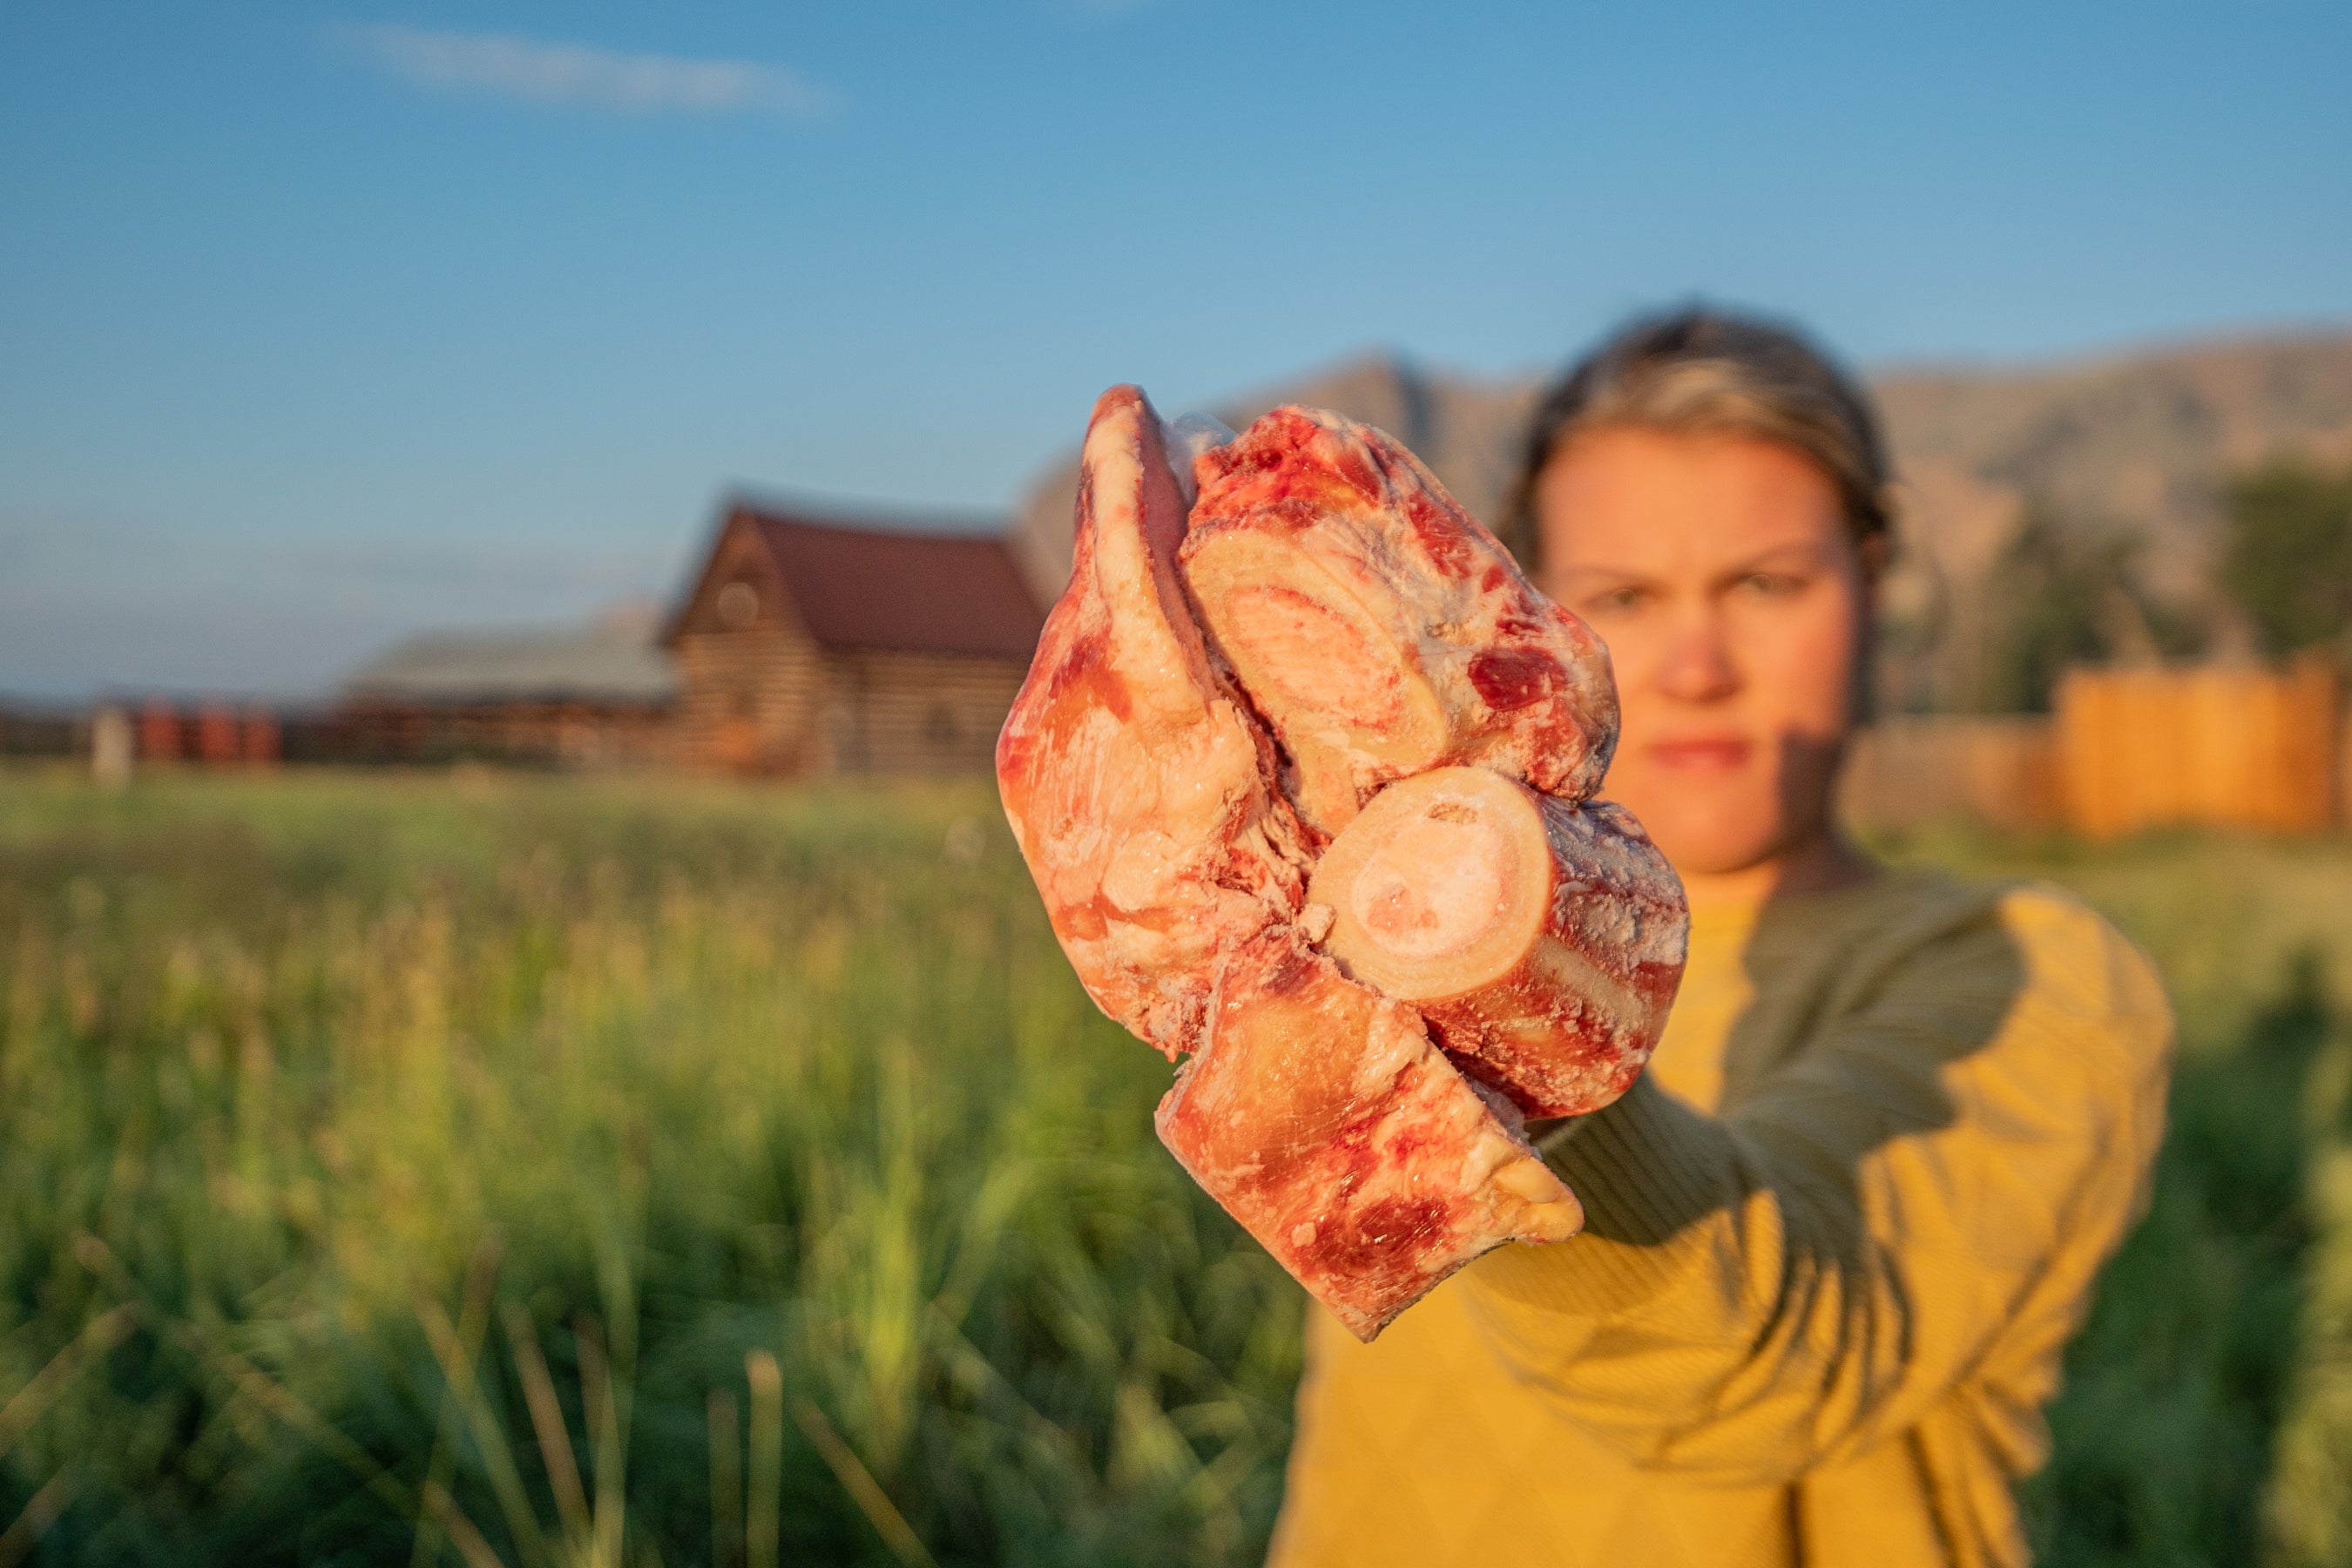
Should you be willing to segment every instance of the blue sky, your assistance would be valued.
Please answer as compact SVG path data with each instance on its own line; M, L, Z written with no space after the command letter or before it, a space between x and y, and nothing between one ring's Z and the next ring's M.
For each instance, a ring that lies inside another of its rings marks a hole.
M1102 385L1134 379L1181 407L1380 345L1475 373L1549 365L1632 308L1696 293L1798 314L1860 361L2042 358L2164 338L2352 320L2352 8L2316 1L2094 6L1264 5L1194 0L1014 0L937 6L669 4L34 5L0 5L0 692L320 690L388 638L426 626L562 620L624 594L669 592L730 487L1001 510L1078 427Z

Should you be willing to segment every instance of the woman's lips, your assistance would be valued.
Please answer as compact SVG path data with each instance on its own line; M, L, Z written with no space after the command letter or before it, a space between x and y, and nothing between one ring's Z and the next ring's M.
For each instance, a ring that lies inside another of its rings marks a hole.
M1690 772L1730 772L1744 766L1750 757L1753 743L1741 737L1711 737L1654 742L1646 749L1651 759L1664 769Z

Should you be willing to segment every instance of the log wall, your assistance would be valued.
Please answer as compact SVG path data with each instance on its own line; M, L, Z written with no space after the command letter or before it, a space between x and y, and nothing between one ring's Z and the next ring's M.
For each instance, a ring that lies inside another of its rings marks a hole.
M297 723L284 740L284 752L296 761L426 763L475 760L593 768L654 766L672 761L674 731L666 708L550 700L522 700L459 704L426 704L362 700L345 705L322 721ZM274 726L268 739L273 760L278 753L279 733Z
M1026 668L1012 660L887 651L824 652L795 631L755 628L685 634L677 642L682 693L677 710L682 753L696 765L737 773L804 776L840 773L955 773L990 771L995 741Z
M767 625L737 630L688 632L676 645L680 689L677 718L681 752L694 765L737 773L794 775L834 772L834 760L819 719L828 684L823 655L798 627Z
M835 772L919 773L986 773L992 769L995 741L1026 671L1026 664L1007 659L901 652L872 651L835 654L827 659L831 688L824 721Z

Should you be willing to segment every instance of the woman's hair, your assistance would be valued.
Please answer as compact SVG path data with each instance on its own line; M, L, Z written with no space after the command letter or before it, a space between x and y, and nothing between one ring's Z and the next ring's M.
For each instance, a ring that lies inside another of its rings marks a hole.
M1539 568L1540 539L1534 503L1539 476L1553 456L1580 433L1610 426L1744 436L1785 445L1809 458L1837 487L1857 542L1886 533L1892 521L1885 449L1871 405L1858 385L1827 355L1794 331L1757 319L1694 308L1634 321L1600 345L1550 388L1538 407L1498 533L1530 574Z

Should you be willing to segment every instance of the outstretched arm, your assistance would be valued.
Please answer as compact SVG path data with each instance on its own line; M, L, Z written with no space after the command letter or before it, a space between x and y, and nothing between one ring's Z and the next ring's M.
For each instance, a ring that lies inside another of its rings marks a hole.
M2137 1215L2161 1129L2170 1013L2147 961L2095 916L2054 893L2012 892L1891 968L1762 1086L1720 1117L1705 1116L1645 1082L1612 1108L1563 1125L1545 1152L1589 1211L1586 1235L1552 1247L1507 1247L1468 1271L1473 1308L1507 1365L1636 1462L1738 1482L1777 1482L1907 1428L1967 1375L2013 1365L2031 1377L2081 1320L2096 1271ZM2030 1406L2048 1387L2018 1390Z

